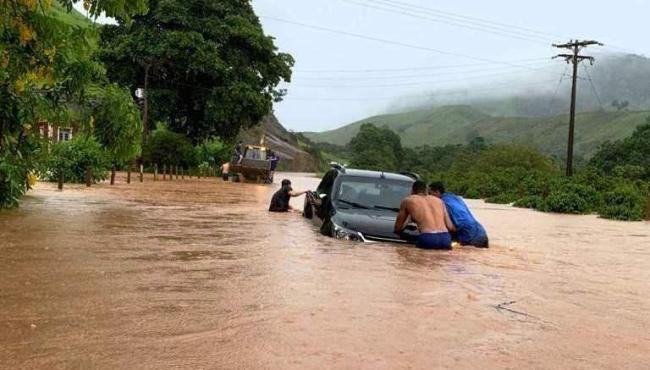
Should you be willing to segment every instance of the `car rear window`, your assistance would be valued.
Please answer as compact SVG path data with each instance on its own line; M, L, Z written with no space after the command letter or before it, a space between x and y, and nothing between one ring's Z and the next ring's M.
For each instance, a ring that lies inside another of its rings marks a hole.
M412 182L408 181L348 176L344 176L337 187L334 199L355 203L371 208L375 207L394 208L399 208L401 201L410 194L412 186Z

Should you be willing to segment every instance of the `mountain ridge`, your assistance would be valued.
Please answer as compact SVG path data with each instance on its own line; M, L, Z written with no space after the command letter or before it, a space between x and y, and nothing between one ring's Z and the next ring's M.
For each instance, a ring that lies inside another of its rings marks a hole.
M564 114L548 117L517 117L493 116L469 105L452 105L399 113L394 113L370 117L333 130L318 133L312 132L302 133L313 142L324 142L339 145L346 145L358 132L363 123L372 123L380 127L388 127L399 135L404 146L415 147L424 145L439 146L450 144L466 144L479 135L494 144L509 143L516 143L535 147L548 154L560 157L564 155L568 130L568 115ZM617 140L630 136L637 127L645 122L650 116L650 111L617 111L613 112L597 111L579 113L576 117L576 154L585 157L593 155L601 144L609 140Z

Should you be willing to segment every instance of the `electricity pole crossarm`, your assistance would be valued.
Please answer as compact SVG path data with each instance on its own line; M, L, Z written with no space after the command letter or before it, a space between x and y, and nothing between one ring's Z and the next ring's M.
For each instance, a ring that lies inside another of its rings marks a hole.
M581 49L592 45L604 46L599 42L591 40L579 41L575 40L565 44L554 44L553 46L557 48L568 49L572 51L572 54L559 54L553 58L561 58L565 59L567 63L573 64L573 76L572 81L571 104L568 140L566 164L566 176L572 176L573 172L574 136L575 130L575 120L576 108L577 90L578 68L579 63L588 59L593 66L595 58L591 56L579 55Z
M566 60L567 63L571 63L575 56L571 54L559 54L552 58L554 59L558 58L562 58ZM578 62L580 62L584 60L589 60L592 65L595 61L595 58L591 56L585 56L579 55L577 56Z
M603 46L604 46L604 44L597 41L592 40L576 41L570 41L569 43L561 44L554 44L551 46L558 48L574 49L576 46L579 47L585 47L594 45Z

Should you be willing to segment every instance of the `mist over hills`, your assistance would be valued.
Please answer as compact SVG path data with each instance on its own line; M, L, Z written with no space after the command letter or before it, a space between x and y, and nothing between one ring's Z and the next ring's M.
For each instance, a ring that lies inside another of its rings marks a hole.
M537 72L533 71L526 78L504 79L498 83L513 86L505 91L490 88L495 82L470 88L443 92L432 92L428 98L408 98L399 99L388 107L389 113L367 118L334 130L318 133L308 132L304 135L316 142L326 142L344 146L356 134L363 123L373 123L379 126L386 126L398 133L406 146L464 144L476 136L481 136L494 143L516 142L536 147L549 154L563 156L566 143L571 78L564 64L559 61L557 67ZM598 55L595 66L584 65L579 68L578 109L576 132L576 154L589 157L603 141L620 139L629 136L637 126L644 123L650 114L650 59L639 55L623 54Z

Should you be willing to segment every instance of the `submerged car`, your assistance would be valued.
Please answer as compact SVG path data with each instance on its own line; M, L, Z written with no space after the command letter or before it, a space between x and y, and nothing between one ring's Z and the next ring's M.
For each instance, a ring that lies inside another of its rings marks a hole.
M310 192L306 196L303 212L304 217L311 220L319 227L322 234L340 239L365 242L370 241L384 241L406 243L414 242L417 235L416 227L411 226L401 235L394 234L394 226L401 202L404 198L410 194L413 183L420 177L416 174L406 173L394 173L354 169L347 169L341 165L333 164L332 169L325 174L316 191Z

